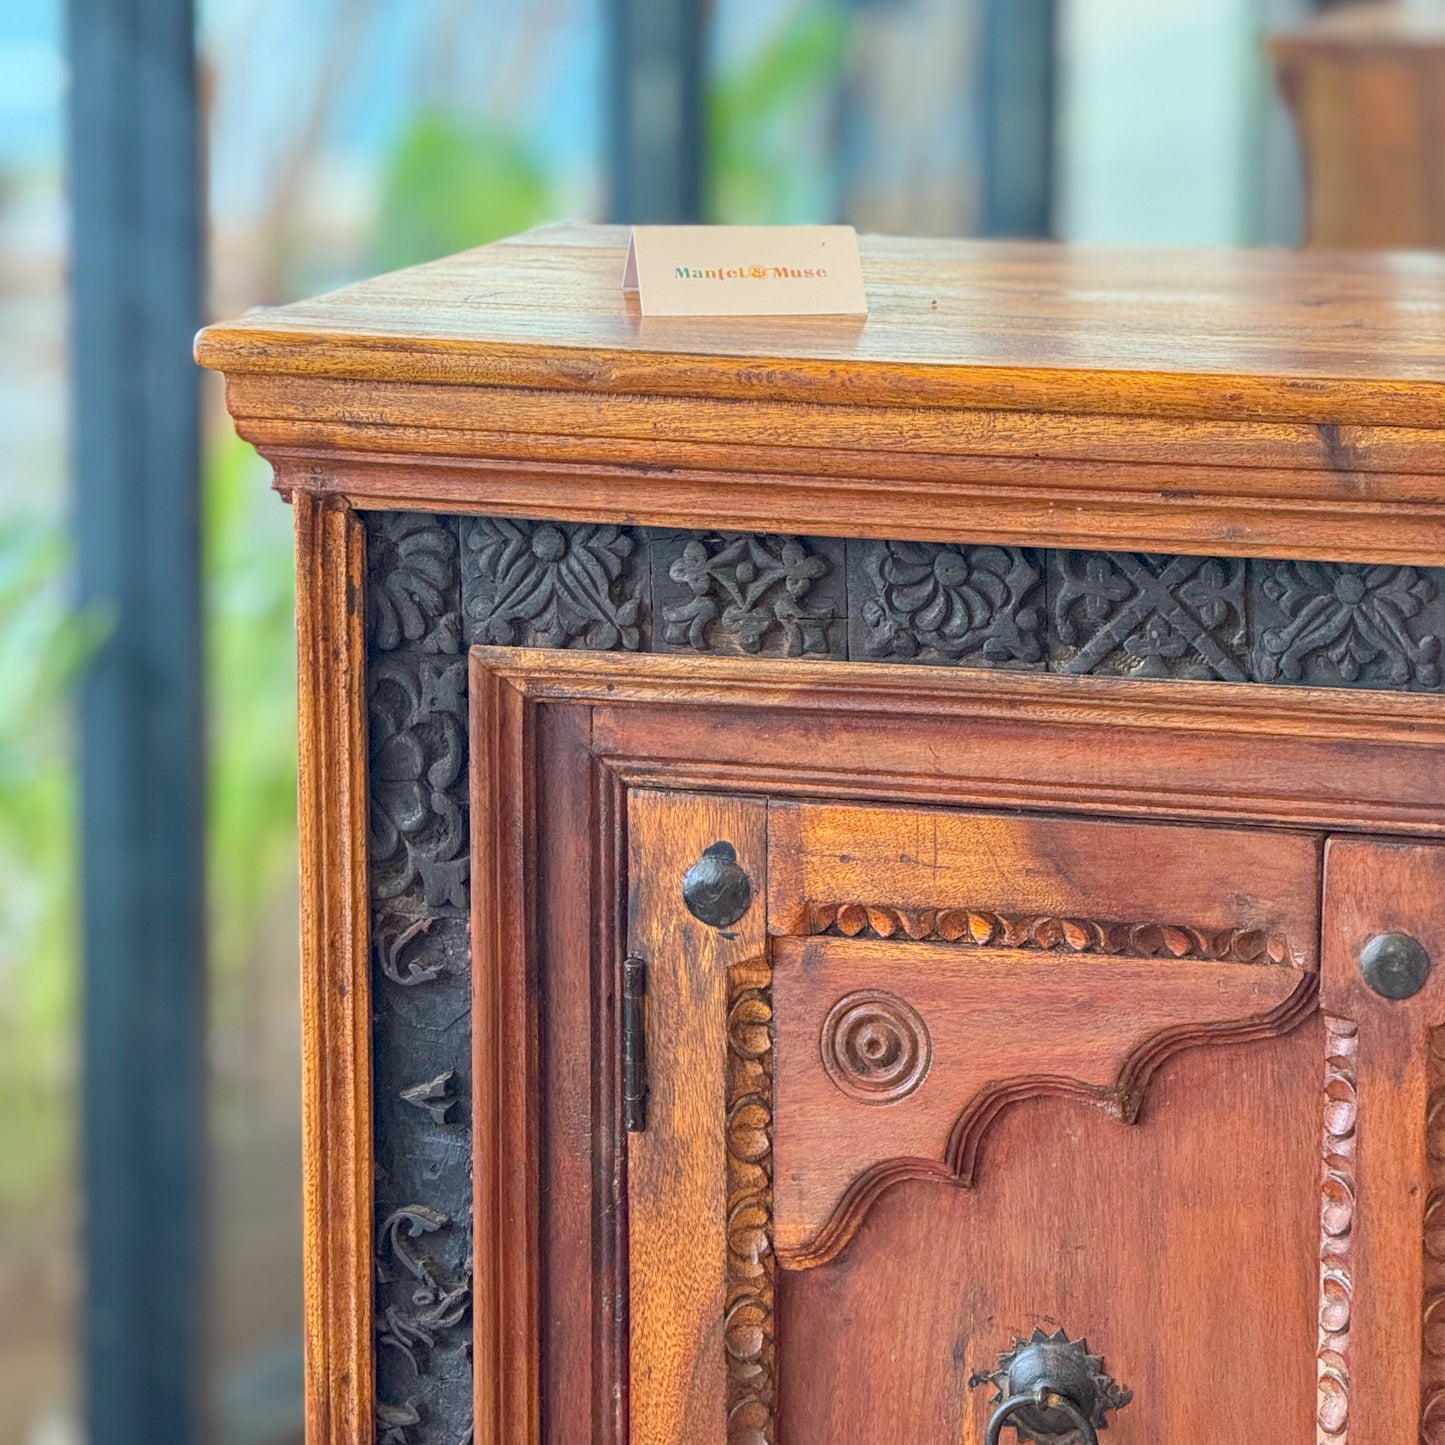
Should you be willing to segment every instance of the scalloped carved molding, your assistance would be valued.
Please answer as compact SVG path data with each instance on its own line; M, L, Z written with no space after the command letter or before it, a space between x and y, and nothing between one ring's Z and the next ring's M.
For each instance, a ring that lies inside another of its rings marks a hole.
M1320 1232L1320 1289L1318 1358L1317 1445L1343 1445L1347 1439L1350 1384L1348 1363L1353 1277L1351 1262L1356 1191L1355 1168L1357 1115L1355 1058L1358 1044L1356 1023L1327 1014L1324 1018L1325 1034Z
M1302 955L1285 936L1247 929L1210 930L1175 924L1116 922L1042 915L1005 915L977 909L911 909L853 901L807 903L790 931L799 936L829 935L950 943L973 947L1014 948L1033 951L1289 966L1300 966Z
M729 979L727 1089L727 1219L726 1304L724 1340L728 1364L728 1445L774 1445L774 1297L776 1262L773 1249L772 1156L773 1055L771 965L765 958L733 966Z

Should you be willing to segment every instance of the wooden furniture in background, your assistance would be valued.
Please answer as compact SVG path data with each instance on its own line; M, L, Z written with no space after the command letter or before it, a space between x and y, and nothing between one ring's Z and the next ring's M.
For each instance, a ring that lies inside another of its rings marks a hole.
M619 293L625 233L574 226L545 231L202 333L200 358L227 371L230 408L297 508L301 606L309 1380L312 1439L332 1445L850 1445L1027 1438L1323 1445L1445 1438L1439 1111L1445 1018L1445 708L1439 649L1445 628L1445 260L1079 251L1039 245L868 243L868 322L643 322Z
M1305 167L1308 207L1307 240L1314 246L1341 248L1445 248L1445 3L1366 3L1339 7L1268 40L1280 89L1295 118Z

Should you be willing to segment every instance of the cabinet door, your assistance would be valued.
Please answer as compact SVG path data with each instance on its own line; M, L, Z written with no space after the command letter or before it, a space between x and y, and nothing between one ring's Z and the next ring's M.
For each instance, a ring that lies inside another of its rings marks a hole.
M1435 918L1445 867L1432 846L1337 840L1303 832L797 802L637 789L629 795L629 950L647 965L645 1024L649 1087L644 1128L629 1135L631 1438L635 1445L976 1445L1039 1361L1067 1376L1074 1394L1016 1410L995 1426L999 1439L1082 1440L1101 1427L1120 1445L1406 1441L1435 1420L1431 1360L1445 1337L1434 1231L1431 1020L1444 1017L1433 976L1414 998L1385 1000L1363 979L1358 956L1374 935L1395 930L1444 949Z

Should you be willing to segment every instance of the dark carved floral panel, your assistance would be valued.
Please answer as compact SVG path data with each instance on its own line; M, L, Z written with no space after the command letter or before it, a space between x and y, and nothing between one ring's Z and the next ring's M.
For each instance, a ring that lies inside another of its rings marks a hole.
M1247 675L1247 641L1245 615L1245 562L1236 559L1060 551L1049 554L1051 667L1056 671L1243 681Z
M662 532L650 536L655 625L662 632L661 650L687 650L791 657L846 658L847 584L843 541L765 534Z
M1403 566L1316 563L1287 561L1250 563L1255 626L1254 674L1260 681L1331 686L1365 686L1386 689L1434 690L1441 685L1440 640L1445 630L1445 603L1439 571Z
M1044 603L1044 554L1034 549L911 542L859 542L849 543L852 600L850 611L850 653L853 660L910 661L1042 669L1046 656L1046 615Z
M1440 639L1445 630L1445 569L1043 550L1029 548L670 530L428 514L376 514L368 517L368 650L375 1093L378 1445L465 1445L472 1437L471 1065L465 644L759 655L1288 684L1440 690Z
M375 1147L377 1445L465 1445L472 1437L471 1294L473 1270L466 693L457 520L421 514L386 514L368 518L368 695Z

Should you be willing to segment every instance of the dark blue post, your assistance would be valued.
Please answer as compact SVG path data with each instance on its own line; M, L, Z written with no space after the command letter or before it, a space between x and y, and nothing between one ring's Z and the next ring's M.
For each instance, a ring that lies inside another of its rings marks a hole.
M610 0L611 99L611 216L621 222L672 224L696 222L702 220L704 153L704 29L702 0Z
M198 1437L201 1174L203 1130L203 799L199 554L198 375L189 353L200 310L201 205L192 0L68 0L73 241L73 433L80 600L107 620L110 630L84 681L81 703L85 1260L84 1351L89 1445L186 1445Z
M980 231L983 235L998 237L1045 237L1052 234L1055 142L1056 46L1056 0L984 0L981 17L980 88L983 190Z

